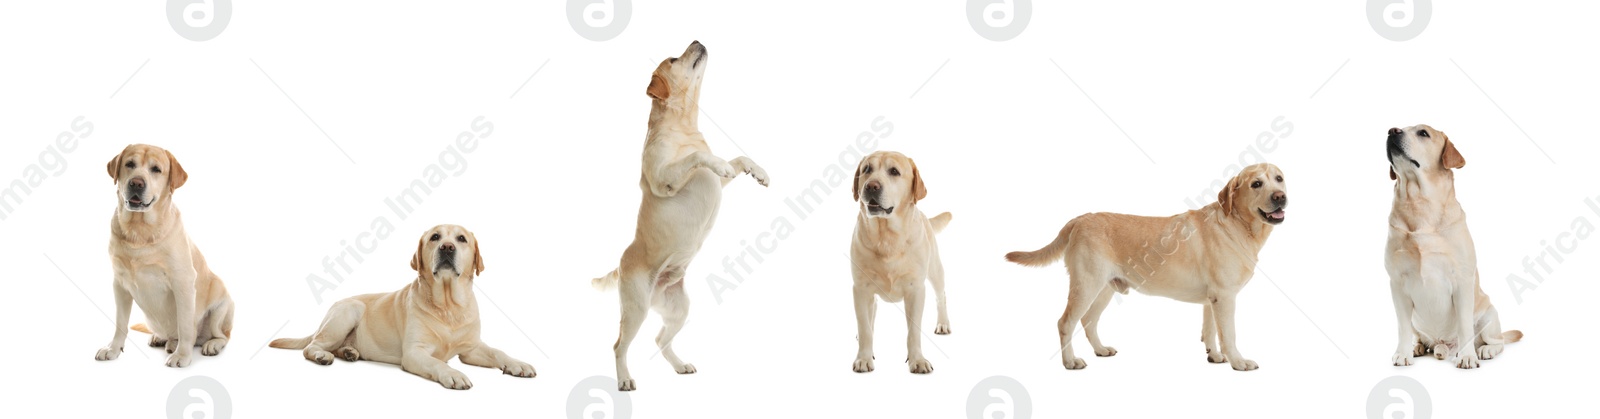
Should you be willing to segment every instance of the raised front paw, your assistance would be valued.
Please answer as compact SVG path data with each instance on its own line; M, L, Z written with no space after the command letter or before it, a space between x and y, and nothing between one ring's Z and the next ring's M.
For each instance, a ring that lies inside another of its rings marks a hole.
M716 161L712 162L709 162L704 166L717 175L724 178L732 178L738 175L738 174L728 162L724 161Z
M451 369L447 369L439 374L437 381L442 386L449 389L458 390L466 390L471 388L472 384L466 376L458 370Z
M919 358L908 361L910 372L914 374L928 374L934 371L931 362L923 358Z
M115 348L107 346L109 347L104 347L98 350L95 359L98 361L105 361L114 360L118 358L122 352L122 348Z
M761 186L769 186L769 178L767 172L762 167L751 164L747 170L747 171Z
M521 361L513 361L505 365L502 365L500 368L504 374L525 378L531 378L537 375L532 365Z

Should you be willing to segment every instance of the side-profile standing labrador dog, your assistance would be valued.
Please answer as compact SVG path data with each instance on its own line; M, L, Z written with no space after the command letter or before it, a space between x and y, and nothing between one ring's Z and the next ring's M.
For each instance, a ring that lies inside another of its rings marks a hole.
M853 197L859 203L859 212L851 245L854 305L858 328L858 351L852 370L861 373L874 371L873 330L878 296L890 303L904 301L907 324L907 362L912 373L930 374L934 368L921 351L922 318L925 306L925 281L931 282L936 297L938 318L934 333L942 335L951 333L944 287L944 273L935 236L951 221L951 214L946 212L929 219L918 208L916 204L927 196L927 189L914 161L900 153L879 151L865 157L858 165L854 178Z
M651 308L663 317L664 325L656 339L661 354L679 374L691 374L697 371L692 364L682 361L671 348L672 339L684 325L690 302L682 284L686 269L698 252L716 220L723 188L742 172L748 174L765 187L768 183L767 172L746 156L727 161L713 155L698 127L698 101L708 60L707 49L695 40L681 56L663 60L654 71L646 91L652 102L643 154L640 184L642 195L634 242L624 251L618 268L591 282L598 289L619 288L621 314L620 331L614 350L619 391L633 391L636 386L627 366L626 353Z
M1390 128L1386 142L1391 180L1395 181L1394 192L1385 257L1398 324L1399 344L1392 358L1394 366L1412 365L1412 358L1432 352L1439 359L1454 358L1459 369L1477 368L1481 360L1491 359L1503 351L1505 343L1518 342L1524 334L1515 330L1502 332L1497 312L1480 286L1474 246L1466 222L1465 213L1456 198L1453 169L1464 168L1465 159L1444 133L1426 125L1417 125L1405 128Z
M202 344L201 355L215 356L225 348L231 334L234 305L220 278L210 270L200 251L187 235L180 212L173 201L173 193L186 183L188 175L170 151L150 145L132 144L107 163L107 170L117 186L117 208L111 222L110 255L114 277L113 286L117 315L113 338L96 353L96 360L115 360L123 351L131 309L135 302L142 309L149 325L134 325L132 329L152 334L150 346L163 347L169 354L165 365L177 368L190 366L193 346Z
M1284 221L1287 196L1282 170L1266 163L1246 167L1219 191L1217 202L1171 217L1150 217L1108 213L1089 213L1070 220L1050 244L1034 252L1010 252L1005 259L1026 266L1044 266L1064 258L1070 279L1068 303L1058 325L1063 365L1068 369L1085 369L1085 360L1075 357L1072 342L1074 324L1081 322L1085 334L1097 356L1108 357L1117 354L1116 349L1102 344L1097 333L1098 320L1115 292L1126 294L1128 289L1203 305L1202 337L1210 363L1229 362L1236 371L1256 370L1259 364L1243 357L1236 344L1235 313L1238 293L1252 278L1258 255L1275 226Z
M275 348L302 349L305 359L321 365L331 365L336 357L348 361L367 360L399 365L405 371L436 382L448 389L465 390L474 386L465 374L447 365L447 360L458 356L463 364L501 370L504 374L527 378L535 377L534 367L485 344L480 338L481 323L472 283L484 269L481 245L473 233L458 225L439 225L423 233L410 265L419 274L411 284L397 291L354 296L334 303L317 331L309 337L275 339L269 345Z

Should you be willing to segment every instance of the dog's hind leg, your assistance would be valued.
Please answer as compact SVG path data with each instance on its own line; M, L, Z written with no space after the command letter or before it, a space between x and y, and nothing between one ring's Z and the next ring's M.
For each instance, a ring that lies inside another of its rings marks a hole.
M936 298L937 321L934 333L938 335L947 335L952 333L948 312L946 300L945 285L945 273L943 268L941 259L935 255L932 261L928 275Z
M618 339L614 346L615 361L619 391L631 391L637 388L627 366L627 351L649 313L652 290L654 281L648 268L624 266L618 286L620 301L620 327Z
M1075 357L1072 345L1073 327L1082 320L1093 306L1097 298L1106 288L1109 283L1109 276L1096 273L1091 274L1090 270L1078 269L1068 266L1070 280L1068 302L1063 315L1058 322L1058 330L1060 339L1062 360L1065 367L1070 370L1082 369L1086 367L1086 363L1083 359Z
M1113 298L1113 287L1104 287L1081 321L1085 334L1093 349L1096 356L1109 357L1118 354L1116 349L1102 344L1099 338L1097 328L1099 319L1104 310Z
M364 314L365 303L354 300L343 300L334 304L330 309L318 331L312 336L312 340L303 350L304 357L309 361L322 365L331 365L336 356L327 348L338 348L344 345L354 329L359 323Z
M1503 352L1505 346L1496 308L1490 307L1484 315L1480 317L1477 327L1477 350L1480 359L1485 360L1491 359Z
M661 354L673 367L678 374L692 374L697 372L696 366L683 361L676 355L672 345L674 337L684 326L690 305L690 301L683 287L683 283L680 278L676 283L665 288L659 296L652 301L652 308L663 317L663 326L656 338L656 342Z
M201 335L208 338L202 344L201 354L205 356L214 356L220 353L227 345L231 331L234 311L234 302L228 298L223 298L219 304L206 315L207 324L201 325Z

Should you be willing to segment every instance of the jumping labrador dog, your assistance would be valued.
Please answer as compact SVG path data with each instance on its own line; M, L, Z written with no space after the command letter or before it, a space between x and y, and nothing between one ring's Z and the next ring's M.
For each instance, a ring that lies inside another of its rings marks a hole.
M163 347L169 354L165 365L177 368L190 366L193 346L201 344L201 355L214 356L224 349L231 335L234 305L220 278L210 270L200 251L187 235L180 212L173 201L173 193L186 182L188 175L171 152L155 146L136 144L127 147L107 163L107 170L117 186L118 203L111 225L110 253L114 275L113 288L117 313L114 335L110 343L97 352L96 360L115 360L123 351L132 304L137 302L150 325L136 324L131 329L152 334L150 346Z
M466 375L446 364L449 359L459 356L462 364L499 369L505 374L526 378L535 377L534 367L485 344L480 338L480 320L472 284L484 268L481 245L473 233L458 225L439 225L425 232L420 239L410 265L419 275L410 285L395 292L359 295L334 302L316 333L308 337L276 339L269 344L274 348L301 349L306 360L328 366L337 357L348 361L367 360L400 365L404 371L438 382L446 389L469 390L473 385Z
M867 156L859 163L854 177L853 196L859 203L859 212L851 245L854 305L858 326L858 353L852 369L859 373L874 371L873 334L877 296L890 303L904 301L908 332L907 342L908 348L907 362L912 373L930 374L934 368L921 351L920 338L925 297L924 280L931 282L936 296L938 319L934 333L942 335L951 333L944 289L944 273L935 236L951 221L951 214L946 212L930 219L917 208L917 203L926 197L927 189L914 161L900 153L880 151Z
M642 194L635 239L623 254L618 268L592 282L597 289L619 288L621 317L619 336L614 348L619 391L633 391L636 386L627 366L627 352L650 309L654 309L663 317L664 325L656 340L661 354L679 374L691 374L697 371L692 364L682 361L671 348L672 339L684 325L690 302L682 284L686 269L698 252L716 220L723 188L742 172L748 174L765 187L768 183L767 172L746 156L727 161L713 155L698 127L698 99L708 59L706 48L695 40L681 56L663 60L655 70L646 91L652 102L643 154L640 187Z
M1392 358L1394 366L1412 365L1412 357L1433 353L1437 359L1455 358L1457 367L1467 369L1479 367L1480 360L1491 359L1503 351L1505 343L1518 342L1524 335L1516 330L1502 332L1497 312L1480 286L1474 245L1469 233L1464 212L1456 198L1453 169L1464 168L1464 158L1444 133L1426 125L1403 128L1390 128L1386 141L1391 180L1396 180L1385 257L1398 323L1399 344Z
M1235 371L1257 370L1258 364L1243 357L1236 344L1235 314L1237 293L1252 279L1259 252L1276 225L1282 223L1287 202L1286 187L1281 170L1272 164L1257 164L1245 168L1219 191L1217 202L1171 217L1150 217L1108 213L1087 213L1068 222L1052 243L1034 252L1010 252L1005 259L1026 266L1044 266L1064 258L1070 278L1068 305L1058 323L1063 365L1068 369L1085 369L1085 360L1075 357L1072 342L1074 324L1080 322L1096 356L1115 356L1116 349L1102 344L1097 333L1098 320L1115 292L1126 294L1128 289L1203 305L1202 339L1211 363L1229 362Z

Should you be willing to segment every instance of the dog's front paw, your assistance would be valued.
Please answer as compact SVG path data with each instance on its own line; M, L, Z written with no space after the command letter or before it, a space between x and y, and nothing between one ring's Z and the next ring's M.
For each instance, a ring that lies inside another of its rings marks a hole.
M304 352L304 357L309 361L321 365L331 365L335 358L334 354L323 350L308 350Z
M1210 349L1207 349L1207 360L1209 363L1218 364L1228 362L1226 356L1219 351L1214 351Z
M914 374L928 374L934 371L931 364L928 360L921 358L908 361L910 372Z
M229 340L220 338L215 338L209 340L202 345L201 354L205 356L213 356L218 355L226 346Z
M122 352L122 348L114 348L107 346L109 347L104 347L98 350L95 359L98 361L105 361L114 360L118 358Z
M1392 358L1393 364L1395 366L1409 366L1413 364L1412 358L1418 355L1409 354L1403 351L1401 351L1394 354Z
M1260 367L1256 362L1246 359L1231 362L1231 368L1237 371L1250 371L1258 369Z
M1064 360L1063 363L1065 368L1069 370L1080 370L1086 368L1087 364L1082 358L1073 358L1070 360Z
M635 381L631 378L619 379L618 382L618 391L632 391L636 390Z
M339 356L340 358L350 362L354 362L360 359L360 354L358 350L352 347L344 347L339 350Z
M859 357L853 364L853 371L859 373L874 372L874 360L870 357Z
M732 166L725 161L708 162L705 167L711 170L714 174L724 178L732 178L738 175L738 172L734 170Z
M501 366L501 369L504 374L525 378L531 378L537 376L533 366L525 362L518 361L514 361L506 365Z
M192 361L191 355L187 353L173 353L167 357L165 364L167 367L178 368L183 368L189 366Z
M950 325L946 322L941 322L936 325L934 333L937 335L947 335L951 334L951 329Z
M440 385L446 388L456 390L466 390L471 388L472 384L466 376L458 370L451 369L447 369L439 374L437 381Z
M1480 362L1477 352L1469 350L1470 351L1462 351L1460 358L1457 361L1457 367L1463 369L1470 369L1479 368Z
M768 175L764 169L759 166L755 166L752 164L746 171L762 186L766 187L770 184Z
M1094 350L1096 356L1103 357L1108 357L1115 356L1118 352L1114 347L1106 346Z
M682 364L682 365L674 367L675 372L679 374L693 374L697 372L696 368L693 364L687 363Z
M152 335L148 345L151 347L166 347L168 340L159 336Z

